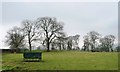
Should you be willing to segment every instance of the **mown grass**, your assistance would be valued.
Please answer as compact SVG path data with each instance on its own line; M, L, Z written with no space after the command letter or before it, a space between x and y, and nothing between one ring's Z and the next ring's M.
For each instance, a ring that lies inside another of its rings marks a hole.
M60 51L56 52L43 52L42 57L42 61L38 62L23 62L23 58L22 53L20 54L8 54L4 53L2 56L2 66L3 70L20 70L18 69L23 70L118 70L118 53L116 52L88 52L72 51Z

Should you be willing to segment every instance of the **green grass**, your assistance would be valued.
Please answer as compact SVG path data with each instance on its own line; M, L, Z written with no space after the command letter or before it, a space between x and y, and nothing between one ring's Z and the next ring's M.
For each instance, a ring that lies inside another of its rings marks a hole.
M40 62L23 62L23 58L22 54L8 54L4 53L2 56L2 66L3 70L20 70L18 69L23 70L29 70L27 69L32 70L117 70L118 68L118 53L116 52L88 52L72 51L61 51L59 52L43 52L42 57L42 61Z
M2 69L2 53L0 53L0 72Z
M120 72L120 51L118 54L118 66L119 72Z

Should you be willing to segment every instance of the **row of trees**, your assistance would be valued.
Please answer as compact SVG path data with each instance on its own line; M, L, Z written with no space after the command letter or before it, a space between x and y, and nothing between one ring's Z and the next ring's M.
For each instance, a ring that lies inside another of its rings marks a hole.
M60 35L63 35L64 34L63 29L63 22L59 22L55 19L57 18L52 17L54 18L48 17L41 17L39 18L35 21L25 20L23 21L21 27L15 27L7 32L6 39L5 43L6 42L9 46L10 44L10 48L22 48L24 44L25 45L27 41L28 43L30 51L32 50L32 43L35 42L41 42L43 39L43 45L44 43L47 47L47 51L51 50L50 49L50 44L52 43L53 39L54 39Z
M15 49L23 48L23 47L27 45L29 46L29 49L31 52L33 44L36 44L41 45L47 48L47 51L50 51L50 49L54 49L58 47L59 47L59 50L65 49L68 50L76 49L80 49L79 46L79 37L80 35L71 36L67 37L67 36L64 32L63 30L64 24L63 22L58 22L56 18L52 17L39 17L41 18L36 18L38 19L34 21L28 20L24 20L21 25L21 27L16 27L16 26L12 29L7 32L6 39L5 43L11 46L10 47L10 48ZM99 51L110 51L111 48L111 51L113 51L112 47L114 43L115 37L116 36L110 35L106 36L102 38L100 34L94 31L89 32L85 37L84 35L84 44L82 49L85 51L95 51L97 49Z
M98 33L94 31L90 31L92 32L86 33L88 34L84 36L84 43L83 50L86 51L90 51L88 50L95 51L105 51L106 52L113 51L113 47L115 39L115 36L113 35L107 35L103 37L100 37L102 36Z

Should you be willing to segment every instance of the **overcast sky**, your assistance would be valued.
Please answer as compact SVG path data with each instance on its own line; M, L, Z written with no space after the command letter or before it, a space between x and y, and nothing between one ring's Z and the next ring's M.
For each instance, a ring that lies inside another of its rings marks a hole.
M110 34L114 35L116 38L116 43L118 39L117 37L118 35L118 3L116 2L43 2L45 3L41 2L4 2L3 2L1 7L0 5L0 9L2 9L2 16L0 19L1 21L2 19L2 23L0 23L0 47L4 47L5 46L3 41L4 41L7 30L8 30L14 26L20 26L21 22L26 19L32 20L36 20L39 17L49 16L50 17L56 17L58 21L60 21L64 22L64 30L68 35L72 35L79 34L80 36L80 44L82 47L83 36L87 34L89 31L93 31L93 30L98 32L99 33L104 36Z

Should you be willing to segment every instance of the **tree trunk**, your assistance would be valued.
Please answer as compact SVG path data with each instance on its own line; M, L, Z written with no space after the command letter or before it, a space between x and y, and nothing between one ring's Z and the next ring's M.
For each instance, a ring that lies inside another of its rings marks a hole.
M31 43L30 38L30 34L28 34L29 46L30 52L31 50Z
M91 51L93 51L94 50L93 45L92 43L91 47Z
M29 46L30 52L32 50L31 47L31 42L29 42Z
M64 46L66 45L62 44L63 50L65 50L65 47Z
M49 44L50 46L49 40L47 40L47 52L49 52L50 50Z
M60 51L61 49L61 42L59 45Z

